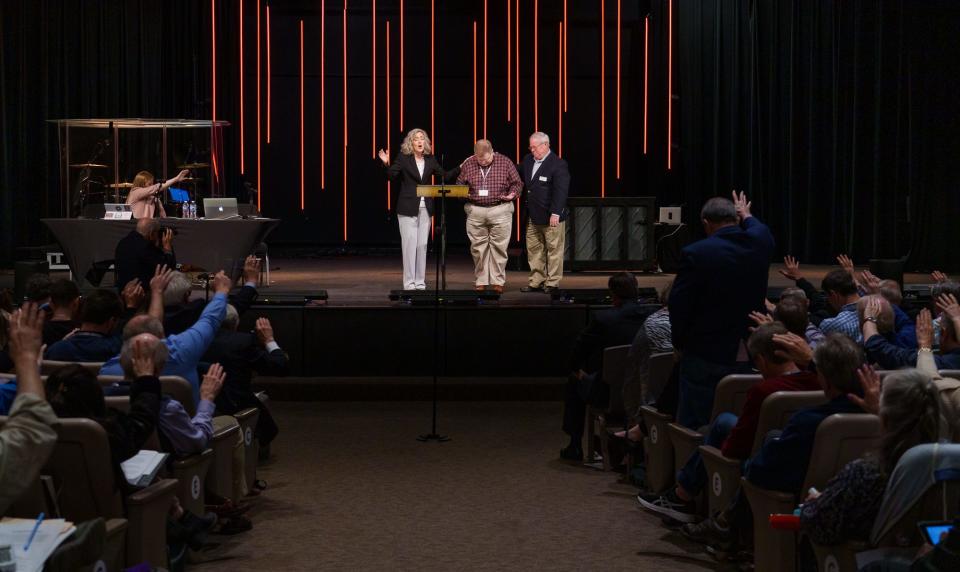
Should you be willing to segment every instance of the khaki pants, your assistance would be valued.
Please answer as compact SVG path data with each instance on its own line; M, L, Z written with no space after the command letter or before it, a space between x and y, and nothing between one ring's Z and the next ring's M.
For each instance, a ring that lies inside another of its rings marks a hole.
M238 503L248 493L250 488L245 480L245 456L244 437L242 428L237 431L237 440L234 447L232 460L233 492L233 500ZM226 427L235 426L239 428L239 424L233 416L224 415L213 417L212 422L215 432Z
M563 273L563 263L565 239L565 222L560 222L555 228L548 225L537 225L528 220L526 239L527 258L530 268L529 287L558 287Z
M466 231L471 244L471 252L475 266L476 286L497 285L502 286L505 282L505 268L508 257L507 253L515 208L511 201L490 207L479 206L471 203L466 203L464 209L467 216Z

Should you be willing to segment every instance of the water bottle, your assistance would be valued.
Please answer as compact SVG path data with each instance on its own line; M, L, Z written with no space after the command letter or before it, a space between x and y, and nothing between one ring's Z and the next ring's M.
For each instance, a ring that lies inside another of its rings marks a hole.
M196 218L196 205L194 201L190 201L189 204L189 218L194 219Z

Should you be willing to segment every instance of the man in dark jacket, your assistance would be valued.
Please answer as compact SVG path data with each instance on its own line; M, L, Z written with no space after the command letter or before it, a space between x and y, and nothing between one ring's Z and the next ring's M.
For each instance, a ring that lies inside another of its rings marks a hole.
M750 204L743 193L733 192L734 201L715 196L702 207L701 218L707 237L684 248L669 302L673 347L681 353L677 421L687 427L696 429L709 423L716 384L725 376L741 369L737 362L748 360L742 342L748 336L749 316L752 311L763 311L768 281L769 266L775 243L769 229L750 214Z
M255 333L238 331L239 317L237 309L228 305L225 317L217 334L204 356L203 361L221 364L227 376L222 390L216 401L218 414L234 414L245 409L256 407L260 412L256 428L256 433L261 445L266 446L275 438L278 428L269 410L254 393L251 386L253 373L274 376L283 376L287 374L288 357L275 340L271 323L267 318L259 318L256 323Z
M165 266L172 269L176 268L176 259L173 247L173 229L161 230L160 223L155 219L139 219L134 230L121 240L115 250L116 286L119 291L129 282L135 278L139 279L141 285L148 285L158 266Z
M570 177L567 162L551 151L549 138L544 132L534 132L529 139L529 152L518 166L526 194L529 219L526 230L526 247L530 273L527 286L520 289L524 292L550 291L558 288L562 277L565 236L566 205L569 191Z
M570 436L570 444L560 452L561 458L574 461L582 460L582 442L586 406L606 407L609 401L609 385L602 377L602 355L605 348L622 345L630 345L645 320L657 307L648 305L642 305L637 302L638 290L636 279L632 274L621 272L610 277L608 284L613 300L613 308L595 313L586 328L579 334L572 353L571 366L572 373L567 382L562 430Z

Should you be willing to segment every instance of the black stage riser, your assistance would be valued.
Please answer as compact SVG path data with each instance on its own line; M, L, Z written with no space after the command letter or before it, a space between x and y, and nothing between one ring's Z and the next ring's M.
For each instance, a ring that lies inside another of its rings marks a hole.
M273 325L277 342L291 355L290 375L308 377L333 377L432 376L434 308L425 306L363 307L329 307L255 306L244 315L241 324L243 330L252 329L256 317L268 317ZM446 324L446 349L440 375L455 377L547 377L564 376L569 373L570 352L577 335L587 323L591 312L603 308L598 306L570 305L571 306L449 307L443 308L440 323L442 333Z

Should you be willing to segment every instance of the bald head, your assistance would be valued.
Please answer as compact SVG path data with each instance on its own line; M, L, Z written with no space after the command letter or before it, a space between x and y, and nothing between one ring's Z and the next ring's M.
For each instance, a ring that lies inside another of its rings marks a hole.
M141 334L150 334L159 339L165 338L162 322L154 317L147 314L138 314L129 320L124 327L123 332L123 339L128 340Z
M159 232L160 228L160 224L156 219L150 218L142 218L137 220L136 231L145 238L150 239L151 235L156 232Z
M142 346L138 358L148 357L153 365L153 375L159 375L163 369L168 358L168 349L165 343L155 335L148 333L140 333L126 340L123 345L120 354L120 363L126 379L134 379L138 376L133 366L134 348L138 345Z
M490 141L485 139L480 139L475 143L474 150L474 155L478 163L483 167L489 166L492 162L494 153L492 145Z

